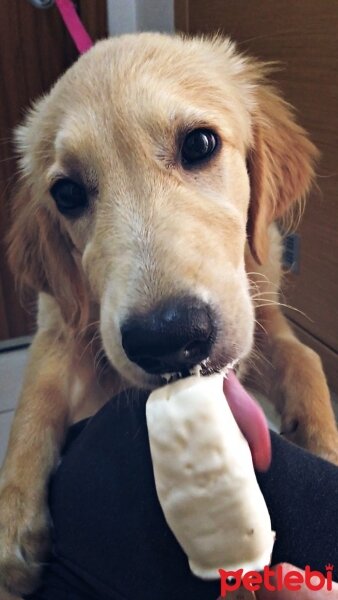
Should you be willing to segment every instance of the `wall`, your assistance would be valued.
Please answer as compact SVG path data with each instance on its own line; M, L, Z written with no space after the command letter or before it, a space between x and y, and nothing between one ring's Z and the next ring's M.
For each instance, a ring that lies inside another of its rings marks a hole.
M107 0L108 10L108 20L109 34L114 35L137 31L155 31L170 32L174 31L174 13L173 0Z

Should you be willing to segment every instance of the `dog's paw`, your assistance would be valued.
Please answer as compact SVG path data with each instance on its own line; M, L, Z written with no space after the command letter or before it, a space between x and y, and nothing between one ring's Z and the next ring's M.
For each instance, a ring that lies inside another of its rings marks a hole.
M338 432L334 431L332 427L325 428L324 424L318 424L304 417L304 413L297 415L294 409L283 413L282 412L281 432L284 437L295 444L302 447L328 461L338 465Z
M336 443L336 447L325 447L324 446L322 450L320 450L319 455L324 459L338 466L338 439L337 437Z
M0 485L0 586L12 593L20 595L30 593L37 587L42 566L42 562L47 555L49 543L48 514L45 505L44 499L30 491L26 493L14 483L8 482Z

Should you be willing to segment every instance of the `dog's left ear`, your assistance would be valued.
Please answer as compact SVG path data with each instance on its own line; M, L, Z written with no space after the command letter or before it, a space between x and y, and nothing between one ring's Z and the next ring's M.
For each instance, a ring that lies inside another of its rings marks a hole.
M319 154L316 148L309 139L305 131L295 121L291 107L277 95L274 89L262 84L257 91L257 106L253 119L253 144L248 157L248 165L251 187L251 194L247 226L248 240L252 255L260 265L266 261L268 253L268 226L272 221L285 215L298 202L302 199L309 190L314 174L314 163Z
M12 200L12 224L7 236L9 264L18 284L22 287L28 287L37 292L45 292L55 298L65 321L74 329L81 330L87 325L89 316L89 297L83 277L75 261L72 250L72 243L61 227L58 221L43 203L35 205L31 189L27 182L22 177L22 181L16 190Z

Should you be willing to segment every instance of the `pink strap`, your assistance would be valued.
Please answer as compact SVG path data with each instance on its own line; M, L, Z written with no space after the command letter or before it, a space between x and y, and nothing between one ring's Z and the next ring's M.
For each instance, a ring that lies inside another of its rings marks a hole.
M80 54L84 53L92 47L93 43L77 13L74 5L71 0L55 0L55 3L68 30Z

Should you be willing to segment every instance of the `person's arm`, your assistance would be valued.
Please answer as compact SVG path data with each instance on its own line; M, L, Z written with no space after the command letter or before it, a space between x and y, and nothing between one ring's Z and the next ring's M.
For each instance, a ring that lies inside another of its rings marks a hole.
M166 523L156 495L145 415L146 393L140 396L121 394L105 406L88 424L68 448L65 456L51 484L50 507L54 525L54 549L50 564L46 567L42 587L29 600L63 600L68 595L73 600L130 600L136 597L140 600L188 600L215 600L220 594L220 581L203 581L190 574L187 558ZM292 445L276 434L272 434L272 465L266 473L256 474L266 500L277 536L273 557L273 564L287 561L303 569L307 563L313 569L324 572L327 561L337 566L332 576L337 579L338 563L338 536L336 522L338 499L338 468Z

